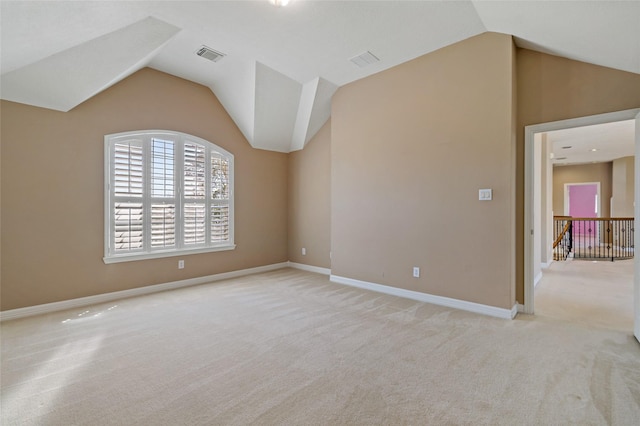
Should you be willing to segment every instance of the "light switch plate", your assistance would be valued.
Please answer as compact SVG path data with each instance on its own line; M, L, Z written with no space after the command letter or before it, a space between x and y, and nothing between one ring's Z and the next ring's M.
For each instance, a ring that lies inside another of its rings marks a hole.
M479 200L483 201L487 201L492 200L492 189L480 189L479 192Z

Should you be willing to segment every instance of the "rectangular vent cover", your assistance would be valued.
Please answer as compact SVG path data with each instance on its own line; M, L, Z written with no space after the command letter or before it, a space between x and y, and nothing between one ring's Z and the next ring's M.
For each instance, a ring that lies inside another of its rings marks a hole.
M361 68L374 63L379 62L379 59L369 51L367 51L351 58L349 60Z
M214 62L218 61L226 55L222 53L214 50L208 47L203 45L196 53L197 55Z

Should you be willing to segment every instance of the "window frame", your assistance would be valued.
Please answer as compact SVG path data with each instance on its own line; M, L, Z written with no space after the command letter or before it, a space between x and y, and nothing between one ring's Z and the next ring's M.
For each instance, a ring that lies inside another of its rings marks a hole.
M103 260L105 264L149 259L182 256L192 254L231 250L235 249L234 234L234 155L217 145L199 137L176 131L160 130L140 130L104 135L104 255ZM115 145L134 142L136 140L142 147L142 195L138 197L131 195L116 195L115 174ZM115 248L115 215L116 203L125 203L133 201L142 203L142 248L130 251L117 252ZM173 197L154 197L152 189L152 162L153 158L152 144L153 140L173 142ZM185 162L184 153L186 144L195 144L205 147L205 170L204 175L205 197L196 199L187 197L184 192L185 172ZM152 221L151 216L151 206L173 201L174 215L174 247L152 247L151 236ZM186 204L201 204L205 206L205 243L187 245L184 241L185 219L185 208ZM212 156L221 158L228 163L227 184L228 198L214 199L212 188ZM228 240L212 241L212 229L213 207L224 207L228 206Z

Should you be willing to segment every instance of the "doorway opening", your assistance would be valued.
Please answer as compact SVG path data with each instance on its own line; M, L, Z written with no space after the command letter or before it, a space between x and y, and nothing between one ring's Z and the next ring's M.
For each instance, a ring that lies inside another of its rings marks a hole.
M541 171L550 176L549 170L544 171L544 164L548 164L548 151L540 153L541 135L549 132L624 121L634 120L636 128L640 127L640 108L612 113L528 126L525 129L525 255L524 270L525 274L524 293L525 298L523 312L534 314L534 288L540 277L540 264L545 265L544 258L551 230L550 220L561 208L556 207L550 217L540 211L540 203L544 201L544 191L540 190ZM633 303L634 315L634 329L636 336L640 336L640 263L637 255L631 269L633 275L634 289ZM614 204L609 205L609 197L602 196L597 187L589 202L597 217L603 214L608 217ZM632 179L636 182L640 182L640 170L638 158L640 151L640 131L635 131L635 170ZM637 224L640 210L640 185L635 185L635 205L631 208ZM563 213L568 216L571 202L565 207ZM635 236L635 246L638 247L638 232ZM569 184L567 190L571 191ZM595 190L591 186L590 191Z

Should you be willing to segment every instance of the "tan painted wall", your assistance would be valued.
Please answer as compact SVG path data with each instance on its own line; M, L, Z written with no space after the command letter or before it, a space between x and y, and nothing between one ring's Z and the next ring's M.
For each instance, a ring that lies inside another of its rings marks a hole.
M524 303L524 138L524 126L635 108L640 107L640 75L584 63L523 49L517 49L517 164L516 182L517 191L516 208L517 268L516 273L517 283L516 287L517 299L520 303Z
M59 112L3 101L1 113L2 163L2 310L29 306L276 263L287 261L287 193L288 155L252 149L211 91L205 87L149 69L144 69L67 113ZM183 256L186 269L177 270L177 257L104 265L103 260L103 135L139 129L170 129L196 135L221 146L235 155L236 251Z
M330 231L331 201L330 189L331 171L331 120L329 120L306 146L303 150L290 153L289 158L289 226L288 231L289 253L289 261L325 268L331 268L330 251ZM302 255L301 250L304 246L307 255Z
M555 166L553 169L553 210L555 215L564 215L564 198L565 184L574 183L600 182L601 206L601 217L610 217L610 203L612 192L612 162L567 166Z
M510 309L514 302L514 192L514 89L512 77L515 53L510 35L485 33L340 88L333 98L331 131L332 199L332 273L340 276ZM493 188L493 201L478 201L479 188ZM412 266L420 266L421 278L412 278Z
M295 211L297 205L313 206L317 199L299 198L288 207L287 196L294 192L293 178L310 179L298 166L314 156L303 152L287 155L251 149L209 89L146 68L66 114L2 101L1 118L2 229L1 258L2 310L103 293L284 261L290 259L327 268L329 264L314 255L327 251L328 219L308 217L316 211ZM515 273L517 300L523 304L524 126L570 118L640 107L640 76L522 49L507 48L509 36L487 33L342 88L336 96L330 133L334 136L331 167L333 176L332 217L341 221L331 232L334 243L345 242L333 271L340 275L504 307L514 298L505 293L505 285ZM188 256L185 270L177 271L175 258L106 265L102 264L103 134L147 128L172 129L204 137L236 154L236 251ZM517 161L510 161L507 131L509 117L518 122L509 130L517 135ZM489 203L474 204L479 187L493 187L495 200ZM304 148L326 152L327 135ZM450 261L469 246L481 255L465 257ZM315 247L302 261L297 255L302 244ZM410 266L422 266L422 279L410 278ZM329 192L326 181L317 187L319 200ZM310 233L303 223L324 224ZM494 246L508 247L515 262ZM452 160L458 153L466 153L460 165ZM506 216L493 217L493 210L507 211ZM502 229L503 224L516 220L512 229ZM298 222L287 227L287 217ZM444 272L453 263L454 273ZM37 187L45 180L50 187ZM515 251L509 241L516 239Z
M613 160L612 177L612 217L634 217L635 165L635 157L631 156Z

